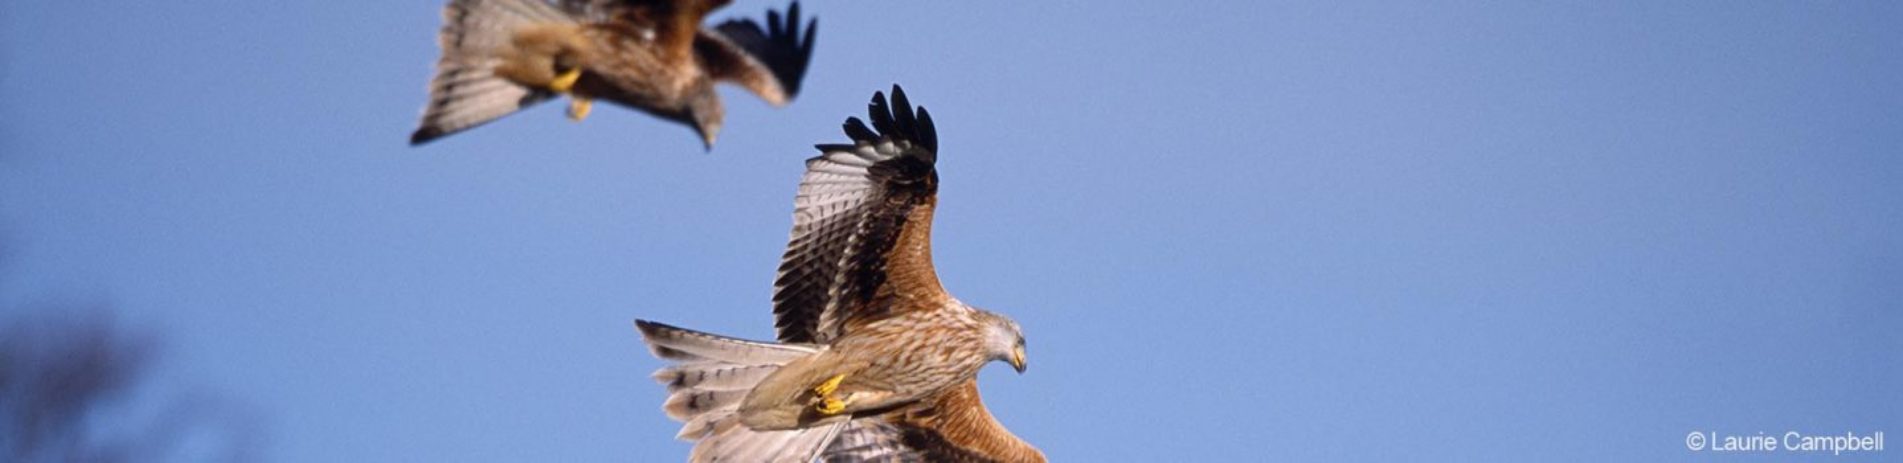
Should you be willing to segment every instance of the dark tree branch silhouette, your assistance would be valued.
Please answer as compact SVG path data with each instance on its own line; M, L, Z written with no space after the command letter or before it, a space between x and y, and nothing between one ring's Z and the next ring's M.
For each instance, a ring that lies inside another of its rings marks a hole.
M123 329L115 322L109 304L55 303L0 304L0 369L0 461L24 463L41 462L256 461L257 426L231 402L211 394L193 392L178 398L163 394L140 394L150 386L158 344L155 336L143 331ZM158 413L139 414L137 405L158 405Z
M120 333L100 315L84 315L80 321L54 319L45 315L37 319L13 320L0 330L0 421L0 453L9 461L83 461L98 462L129 461L123 453L124 442L103 441L88 430L91 419L109 419L97 416L102 408L115 404L136 386L147 370L151 353L148 341Z

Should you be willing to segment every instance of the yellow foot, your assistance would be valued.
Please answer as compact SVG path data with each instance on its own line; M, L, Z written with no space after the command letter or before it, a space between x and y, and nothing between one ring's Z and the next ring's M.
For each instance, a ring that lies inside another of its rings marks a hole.
M846 378L847 374L839 374L828 379L813 388L813 392L819 399L815 405L815 409L823 415L835 415L844 411L846 407L846 401L833 397L842 381Z
M575 68L558 75L550 82L549 87L552 91L565 93L571 90L580 77L581 72L581 68Z
M829 396L836 391L840 383L846 378L847 374L839 374L828 379L817 386L813 389L816 395L824 397Z
M825 397L816 406L816 410L823 415L835 415L844 411L846 406L845 402L831 397Z
M586 118L591 110L592 104L592 100L587 98L574 97L571 101L571 105L568 109L567 114L572 121L579 122Z

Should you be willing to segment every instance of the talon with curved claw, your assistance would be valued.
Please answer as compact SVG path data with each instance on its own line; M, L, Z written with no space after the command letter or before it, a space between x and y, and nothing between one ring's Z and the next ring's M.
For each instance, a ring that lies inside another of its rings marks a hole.
M846 378L847 374L838 374L815 386L812 390L819 399L814 408L823 415L835 415L844 411L847 404L846 400L833 397L841 382Z

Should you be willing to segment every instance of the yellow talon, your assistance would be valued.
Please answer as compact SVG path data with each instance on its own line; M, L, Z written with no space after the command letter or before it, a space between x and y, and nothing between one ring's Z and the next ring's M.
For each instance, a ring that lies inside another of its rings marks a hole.
M846 407L846 402L832 396L838 389L841 383L848 375L840 374L831 377L816 386L812 390L819 399L815 405L815 410L824 415L834 415L843 412Z
M580 77L581 72L581 68L575 68L562 73L557 76L550 82L549 87L553 91L566 93L571 90Z
M567 115L572 121L579 122L586 118L591 110L592 104L592 100L587 98L573 97Z
M829 396L838 389L841 382L846 378L847 374L839 374L828 379L817 386L813 389L816 394L823 397Z
M844 401L828 397L823 399L816 407L817 411L825 415L835 415L844 411L845 405Z

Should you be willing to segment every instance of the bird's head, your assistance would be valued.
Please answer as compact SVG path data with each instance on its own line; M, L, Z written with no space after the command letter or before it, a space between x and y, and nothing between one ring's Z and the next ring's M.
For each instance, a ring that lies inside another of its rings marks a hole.
M1025 341L1020 327L1016 322L1006 317L994 313L981 311L985 316L987 350L991 359L1005 362L1009 364L1020 374L1026 370L1027 362L1025 347Z

